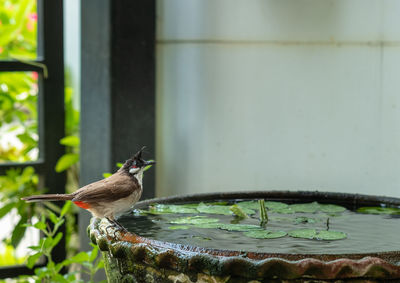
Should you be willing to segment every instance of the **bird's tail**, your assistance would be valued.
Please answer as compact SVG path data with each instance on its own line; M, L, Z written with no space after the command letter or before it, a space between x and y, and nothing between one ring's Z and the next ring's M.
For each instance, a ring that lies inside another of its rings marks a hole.
M60 201L71 200L73 197L73 195L69 194L46 194L42 195L36 195L20 198L28 202L32 202L51 201Z

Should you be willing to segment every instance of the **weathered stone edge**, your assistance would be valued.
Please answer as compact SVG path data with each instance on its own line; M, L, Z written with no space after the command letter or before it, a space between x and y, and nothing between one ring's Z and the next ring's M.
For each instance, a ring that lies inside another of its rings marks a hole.
M92 219L88 231L91 241L99 246L102 251L107 251L114 257L123 261L145 264L155 268L169 269L184 273L189 272L205 272L212 275L221 276L229 275L247 278L268 278L291 279L305 278L324 279L347 279L351 278L396 279L400 278L400 266L388 262L382 258L368 256L358 259L341 258L334 260L326 261L314 258L306 258L298 260L289 260L284 258L274 257L258 260L250 259L245 255L225 255L211 254L201 249L191 249L186 246L160 242L140 237L131 233L117 231L111 227L107 228L107 222L103 223L98 219ZM128 269L131 264L123 265Z

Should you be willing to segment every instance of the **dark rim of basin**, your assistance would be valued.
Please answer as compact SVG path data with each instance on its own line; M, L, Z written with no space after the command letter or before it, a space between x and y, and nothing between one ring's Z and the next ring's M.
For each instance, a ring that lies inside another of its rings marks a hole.
M334 279L359 278L394 279L400 278L400 248L396 251L369 253L337 254L294 254L245 252L226 250L210 249L155 240L139 236L129 232L119 232L107 226L108 222L93 218L88 229L91 240L100 247L101 251L109 251L113 257L142 263L157 268L165 268L180 272L196 271L201 272L205 270L213 275L220 276L232 275L249 278L271 278L290 279L301 278ZM400 206L400 199L396 198L355 194L335 193L312 191L256 191L252 192L241 192L198 194L151 199L137 203L134 208L144 208L153 203L177 203L234 199L246 200L262 198L277 201L284 201L294 203L300 203L316 201L323 203L339 204L351 208L362 206L376 206L382 204L390 206Z

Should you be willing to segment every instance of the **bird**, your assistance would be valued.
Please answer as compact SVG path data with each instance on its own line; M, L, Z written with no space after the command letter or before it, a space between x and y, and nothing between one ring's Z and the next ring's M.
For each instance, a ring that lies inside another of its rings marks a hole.
M127 160L120 169L109 177L89 184L69 194L48 194L36 195L20 198L27 202L60 201L71 201L79 207L88 210L94 217L101 218L106 218L111 224L116 226L121 230L127 231L117 220L118 217L129 211L136 202L140 199L143 189L143 172L149 166L155 164L154 160L145 161L142 157L142 153L145 147L142 147L134 156Z

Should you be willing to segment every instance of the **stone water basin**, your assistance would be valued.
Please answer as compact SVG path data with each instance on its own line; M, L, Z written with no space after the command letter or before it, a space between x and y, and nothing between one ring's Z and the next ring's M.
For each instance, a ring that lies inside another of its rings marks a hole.
M139 202L131 213L120 218L119 222L130 232L121 232L109 227L106 220L93 219L89 227L90 239L99 246L106 261L106 271L110 282L303 282L330 282L341 281L373 282L380 280L397 282L400 278L400 199L363 195L317 192L264 191L260 192L242 192L203 194L154 199ZM260 226L258 199L264 199L268 210L268 223L264 226ZM238 205L249 216L245 218L238 217L231 210L232 205Z

